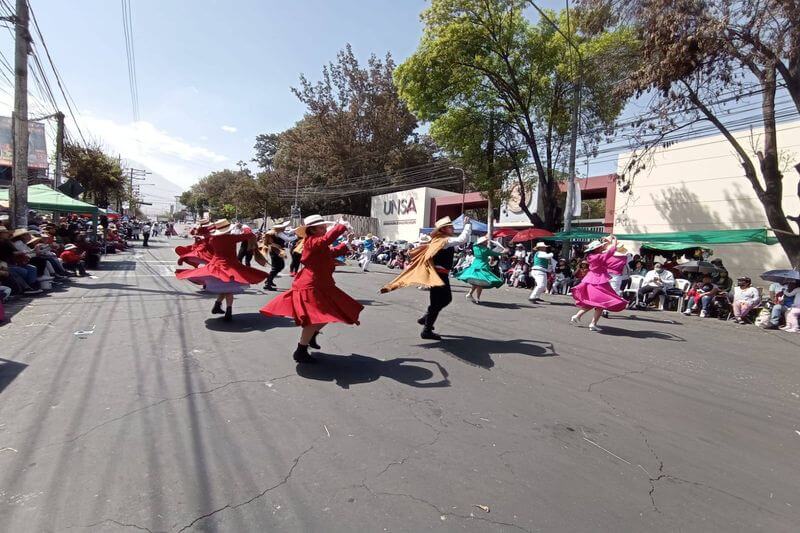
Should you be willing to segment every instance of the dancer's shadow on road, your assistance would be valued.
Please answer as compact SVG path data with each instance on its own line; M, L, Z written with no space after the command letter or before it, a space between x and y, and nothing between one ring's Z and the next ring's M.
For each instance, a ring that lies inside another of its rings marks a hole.
M620 337L625 337L641 339L649 339L662 340L676 342L687 342L684 338L670 333L647 330L633 330L618 328L602 324L600 327L600 333L606 335Z
M222 315L218 315L214 317L207 318L205 322L206 328L213 331L228 332L235 332L266 331L277 328L286 327L294 327L295 325L293 321L289 319L267 317L258 312L234 314L232 321L226 322L222 319Z
M348 389L352 385L370 383L383 377L391 379L403 384L418 388L450 387L449 375L446 369L437 362L418 358L397 358L389 360L380 360L372 357L356 354L348 356L319 354L314 356L319 362L311 365L297 365L297 375L310 379L335 382L340 388ZM410 363L423 363L431 366L438 372L438 376L431 368L409 364Z
M480 306L484 307L502 309L521 309L524 307L514 303L495 302L489 301L481 301ZM525 307L529 306L524 306Z
M551 342L543 341L535 341L526 339L500 340L484 339L466 336L442 335L443 339L434 343L418 345L427 349L439 349L469 364L487 369L491 368L496 364L491 356L497 354L524 355L534 357L549 357L558 356Z

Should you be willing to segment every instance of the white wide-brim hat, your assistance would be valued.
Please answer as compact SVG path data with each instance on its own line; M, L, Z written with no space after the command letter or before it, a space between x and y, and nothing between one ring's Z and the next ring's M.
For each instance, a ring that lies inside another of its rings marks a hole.
M449 226L453 227L453 223L450 217L444 217L444 218L437 220L431 233L432 236L434 236L440 232L444 228Z
M65 251L66 250L76 250L77 248L77 246L73 244L68 244L64 246Z
M605 244L601 241L597 240L593 241L591 241L586 247L583 252L587 253L596 250L596 249L601 247Z
M431 237L428 235L421 235L418 242L421 244L426 244L432 241Z
M306 234L307 228L316 226L327 225L335 225L335 222L328 221L324 220L322 216L317 214L318 215L312 215L303 219L303 225L296 229L295 233L302 238L305 238Z
M290 223L290 221L285 221L285 222L273 224L270 229L277 230L283 230L289 227Z
M481 236L475 243L479 245L482 244L490 240L488 236Z
M212 233L213 236L228 234L232 229L232 225L228 219L222 219L215 221L213 225L215 229Z
M535 246L534 248L538 249L539 248L547 248L549 245L544 242L538 242Z

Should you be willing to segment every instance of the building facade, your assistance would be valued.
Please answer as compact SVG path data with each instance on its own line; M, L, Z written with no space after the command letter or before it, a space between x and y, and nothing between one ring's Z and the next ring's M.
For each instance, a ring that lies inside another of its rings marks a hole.
M769 227L763 208L729 142L721 134L673 144L667 148L656 151L646 170L636 176L629 191L625 193L618 192L614 208L614 229L615 233L661 232L758 228ZM745 244L741 245L719 245L714 250L714 256L722 259L732 276L747 275L756 281L761 272L775 268L790 268L788 260L780 245ZM800 160L800 121L778 124L778 144L784 169L783 208L787 215L800 215L800 200L797 186L798 174L793 168ZM756 148L763 143L760 137L764 130L747 130L733 133L739 143L752 153L757 166ZM622 172L631 157L631 153L621 155L618 161L618 172Z
M413 241L417 240L421 228L431 225L432 201L436 197L452 195L452 191L424 187L371 197L371 217L377 220L377 236L391 240L400 240Z

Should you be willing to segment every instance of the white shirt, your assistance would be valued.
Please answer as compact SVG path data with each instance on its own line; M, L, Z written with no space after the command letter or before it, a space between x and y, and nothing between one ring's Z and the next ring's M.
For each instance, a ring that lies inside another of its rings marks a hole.
M294 234L288 234L285 232L281 232L276 234L276 236L282 239L288 244L294 242L298 237Z
M739 301L745 301L752 305L759 303L760 297L758 291L755 287L751 287L744 289L738 286L734 288L734 302Z
M525 259L526 257L526 251L523 249L519 249L515 251L514 256L516 258L521 259Z
M657 278L661 280L661 286L666 289L672 288L674 285L674 277L672 273L665 269L660 272L653 270L649 271L644 278L643 285L647 286L654 285L660 285L656 282Z
M450 248L463 245L468 242L472 232L471 224L466 224L463 229L461 233L458 237L448 237L447 242L445 248Z

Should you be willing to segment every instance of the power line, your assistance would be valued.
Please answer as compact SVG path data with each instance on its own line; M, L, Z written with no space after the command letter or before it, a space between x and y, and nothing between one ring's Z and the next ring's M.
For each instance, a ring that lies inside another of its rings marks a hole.
M140 116L138 86L138 81L136 69L135 51L134 47L133 32L132 14L130 6L130 0L121 0L121 5L126 52L126 58L127 62L132 109L134 121L140 121Z
M58 70L53 60L42 33L38 24L38 21L29 1L26 0L31 17L38 37L54 75L59 89L75 126L84 145L87 144L76 117L76 113L73 107L74 103L68 93ZM43 76L44 72L35 51L33 53L35 60ZM45 81L48 88L48 92L52 95L51 91L45 77ZM57 112L58 107L53 100Z

